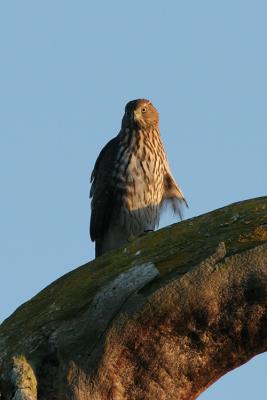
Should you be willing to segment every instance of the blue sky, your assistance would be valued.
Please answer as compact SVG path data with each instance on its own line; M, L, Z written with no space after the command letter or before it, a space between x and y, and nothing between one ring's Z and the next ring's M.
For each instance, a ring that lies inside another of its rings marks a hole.
M88 234L89 215L89 176L99 151L107 141L118 133L124 106L127 101L141 97L149 98L159 110L161 132L173 173L185 193L190 206L184 217L189 218L236 201L267 194L267 123L266 119L267 97L267 3L263 1L214 1L145 0L125 1L14 0L0 3L0 176L1 188L0 213L1 269L0 292L0 320L4 319L20 305L61 275L93 258L94 250ZM263 373L267 360L267 356L261 356L222 379L201 396L201 400L239 398L243 400L266 397L267 388ZM161 225L176 222L171 215L165 215Z

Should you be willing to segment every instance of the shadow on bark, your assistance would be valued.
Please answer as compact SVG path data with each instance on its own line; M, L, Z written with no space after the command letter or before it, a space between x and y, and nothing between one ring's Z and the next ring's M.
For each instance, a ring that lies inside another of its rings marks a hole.
M201 216L171 226L133 241L126 247L107 254L69 273L53 283L20 308L0 326L0 392L3 399L85 400L130 399L194 399L219 377L267 349L267 196L234 204Z

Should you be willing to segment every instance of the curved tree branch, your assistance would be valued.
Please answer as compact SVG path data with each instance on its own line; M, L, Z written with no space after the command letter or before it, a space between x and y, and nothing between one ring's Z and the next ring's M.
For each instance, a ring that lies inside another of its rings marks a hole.
M0 326L0 359L1 363L0 392L3 399L57 399L97 399L101 400L112 399L194 399L212 383L225 373L249 360L253 356L267 349L267 196L235 204L166 228L133 241L127 248L115 251L77 269L59 279L22 306Z

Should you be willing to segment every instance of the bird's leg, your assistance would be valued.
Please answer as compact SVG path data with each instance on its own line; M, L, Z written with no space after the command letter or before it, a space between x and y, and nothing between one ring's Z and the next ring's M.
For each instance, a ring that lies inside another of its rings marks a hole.
M154 232L154 230L152 229L146 229L146 231L145 229L143 233L142 231L142 233L138 235L138 237L142 237L149 233Z
M148 230L143 230L145 231L137 235L130 235L127 240L129 241L127 242L131 242L138 238L139 238L146 235L148 233L154 232L154 230L152 229L146 229Z

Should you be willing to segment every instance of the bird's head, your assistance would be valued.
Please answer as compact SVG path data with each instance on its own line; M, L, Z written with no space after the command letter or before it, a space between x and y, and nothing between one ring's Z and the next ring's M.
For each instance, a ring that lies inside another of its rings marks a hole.
M149 100L143 99L137 99L127 103L125 109L125 113L122 120L122 128L131 128L135 127L142 128L147 128L151 126L157 127L159 119L158 113L156 109Z

